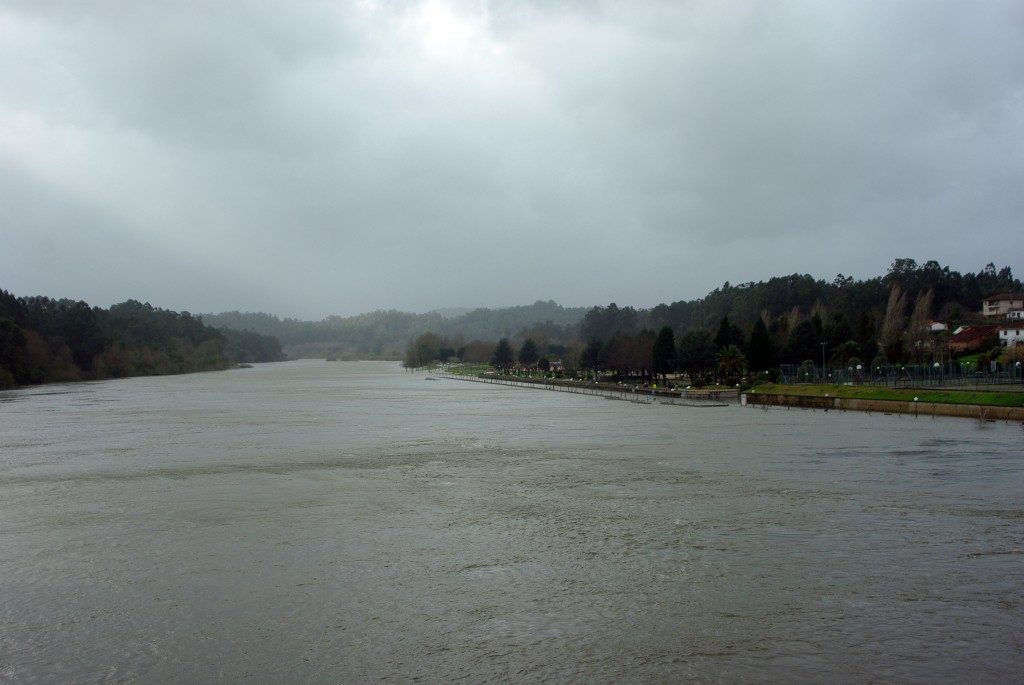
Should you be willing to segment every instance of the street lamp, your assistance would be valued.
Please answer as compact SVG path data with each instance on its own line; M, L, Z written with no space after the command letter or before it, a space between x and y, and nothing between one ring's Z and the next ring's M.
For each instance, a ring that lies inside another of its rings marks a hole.
M826 342L821 342L822 352L822 378L824 382L825 368L825 352Z

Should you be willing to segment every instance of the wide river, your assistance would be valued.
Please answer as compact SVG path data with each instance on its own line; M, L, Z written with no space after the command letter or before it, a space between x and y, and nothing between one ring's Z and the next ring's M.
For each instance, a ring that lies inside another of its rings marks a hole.
M1024 437L1021 425L879 414L643 405L588 396L426 378L385 363L333 363L306 360L206 374L39 387L0 393L0 681L19 683L253 683L482 682L1018 683L1024 673Z

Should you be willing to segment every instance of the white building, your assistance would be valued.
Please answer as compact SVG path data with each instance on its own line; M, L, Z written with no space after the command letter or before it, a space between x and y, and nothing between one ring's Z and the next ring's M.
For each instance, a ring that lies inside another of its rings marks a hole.
M982 314L986 317L1008 317L1012 311L1017 311L1024 310L1024 296L1004 293L992 296L983 301L983 307Z
M1024 320L1018 320L1013 322L1009 322L999 326L999 340L1004 345L1015 345L1024 343Z

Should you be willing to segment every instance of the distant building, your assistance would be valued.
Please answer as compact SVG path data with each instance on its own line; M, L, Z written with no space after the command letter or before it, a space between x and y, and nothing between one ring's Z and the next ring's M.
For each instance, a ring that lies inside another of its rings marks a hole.
M957 352L967 352L977 349L986 337L1000 330L1000 325L973 325L960 327L948 343L949 348Z
M989 297L983 301L983 308L982 313L984 317L1001 318L1009 318L1012 312L1020 312L1024 311L1024 295L1013 295L1004 293ZM1020 318L1020 314L1015 318Z
M1000 342L1004 345L1016 345L1024 343L1024 321L1020 320L1006 323L999 326L999 336Z
M929 332L935 333L942 332L947 330L947 326L943 323L935 321L929 322Z

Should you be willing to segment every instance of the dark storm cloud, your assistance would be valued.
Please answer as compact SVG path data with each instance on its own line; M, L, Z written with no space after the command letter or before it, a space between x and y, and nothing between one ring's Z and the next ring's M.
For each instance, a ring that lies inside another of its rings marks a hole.
M1024 170L1024 11L1013 2L545 3L467 1L252 2L108 3L7 2L0 14L0 184L14 202L5 217L4 287L21 294L77 295L101 304L145 296L159 306L190 310L251 309L305 317L388 308L421 310L450 305L491 306L550 299L573 305L616 302L640 306L700 296L725 280L748 281L796 271L829 278L839 271L865 278L882 273L894 257L934 258L959 270L977 270L990 260L1021 268L1004 250L1024 209L1017 186ZM80 251L55 270L38 245L69 246L99 242L118 248Z

